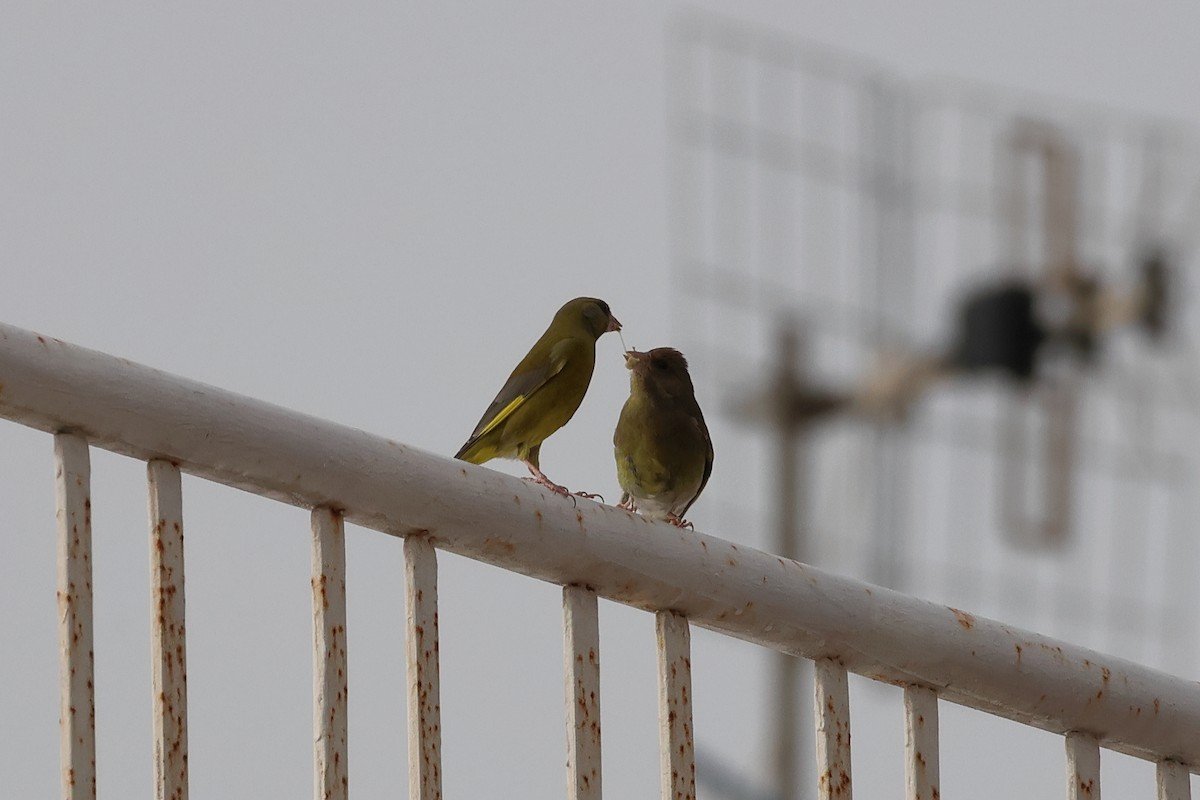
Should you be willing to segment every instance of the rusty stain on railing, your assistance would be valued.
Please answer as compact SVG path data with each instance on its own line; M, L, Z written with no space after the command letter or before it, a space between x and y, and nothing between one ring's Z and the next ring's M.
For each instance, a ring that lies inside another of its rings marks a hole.
M596 594L588 588L568 585L563 591L564 635L564 674L567 745L567 800L598 800L602 796L601 777L600 675L598 605Z
M155 790L157 800L186 800L188 796L188 768L184 562L181 478L178 466L164 460L151 460L147 465L150 503L150 561L152 620L152 668Z
M406 591L406 653L408 686L409 774L410 800L440 800L442 795L439 653L436 550L426 536L415 534L404 539Z
M674 611L660 611L656 613L661 781L661 800L695 800L696 790L693 720L691 697L690 630L686 617Z
M926 687L910 686L904 689L906 772L906 800L940 800L940 790L938 699L936 693Z
M1157 763L1156 776L1157 800L1190 800L1191 795L1190 774L1186 766L1176 761L1170 760L1162 760Z
M849 697L847 671L840 663L831 659L819 659L814 664L814 675L818 797L822 800L851 800L852 795Z
M93 615L91 552L90 454L87 442L75 434L59 433L54 438L56 469L57 568L60 656L60 748L62 795L65 800L94 800L96 792Z
M1100 753L1098 741L1094 736L1080 732L1069 732L1065 738L1067 777L1067 800L1100 800Z
M348 800L348 694L346 616L345 546L343 519L338 512L325 508L316 508L311 515L312 539L312 583L314 659L314 797L318 800Z

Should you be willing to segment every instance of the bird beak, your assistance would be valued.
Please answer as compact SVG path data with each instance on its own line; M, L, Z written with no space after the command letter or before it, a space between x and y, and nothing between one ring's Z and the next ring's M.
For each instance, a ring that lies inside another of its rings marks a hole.
M648 357L647 353L634 350L630 350L625 353L626 368L632 370L640 362L644 362Z
M607 328L605 332L619 332L622 328L621 323L614 317L610 315L610 321Z

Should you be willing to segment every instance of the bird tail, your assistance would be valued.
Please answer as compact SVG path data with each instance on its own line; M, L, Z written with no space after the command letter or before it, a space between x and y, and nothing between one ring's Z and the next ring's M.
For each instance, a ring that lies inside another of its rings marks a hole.
M459 449L454 458L476 464L482 464L490 460L496 456L495 448L486 446L479 438L471 438Z

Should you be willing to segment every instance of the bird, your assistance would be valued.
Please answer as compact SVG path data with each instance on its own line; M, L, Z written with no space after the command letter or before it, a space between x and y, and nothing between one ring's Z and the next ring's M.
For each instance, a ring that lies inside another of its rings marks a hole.
M531 480L557 494L569 497L570 491L549 479L540 469L539 458L541 444L570 420L582 402L592 378L597 340L606 333L622 329L605 300L580 296L565 303L557 312L546 330L512 372L455 458L475 464L482 464L494 458L516 459L524 463L532 475Z
M694 527L683 517L703 491L712 472L714 453L711 438L696 398L686 359L677 349L660 347L644 352L630 350L625 353L626 366L630 371L630 394L621 411L613 439L618 482L623 492L618 507L681 527Z

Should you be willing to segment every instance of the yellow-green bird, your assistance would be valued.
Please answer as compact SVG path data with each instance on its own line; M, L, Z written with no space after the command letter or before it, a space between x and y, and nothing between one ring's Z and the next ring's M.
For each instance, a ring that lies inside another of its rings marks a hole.
M599 298L579 297L568 302L558 310L547 329L513 371L480 420L474 431L455 457L478 465L495 458L517 459L525 464L536 482L558 494L569 495L569 490L548 479L539 466L539 448L546 439L569 421L580 405L588 389L594 368L596 342L604 333L621 329L608 304Z
M714 457L711 439L695 395L686 359L678 350L662 347L645 352L631 351L626 353L626 365L630 372L630 395L622 409L613 439L618 481L623 492L619 507L680 526L692 527L683 517L703 490L711 474Z

